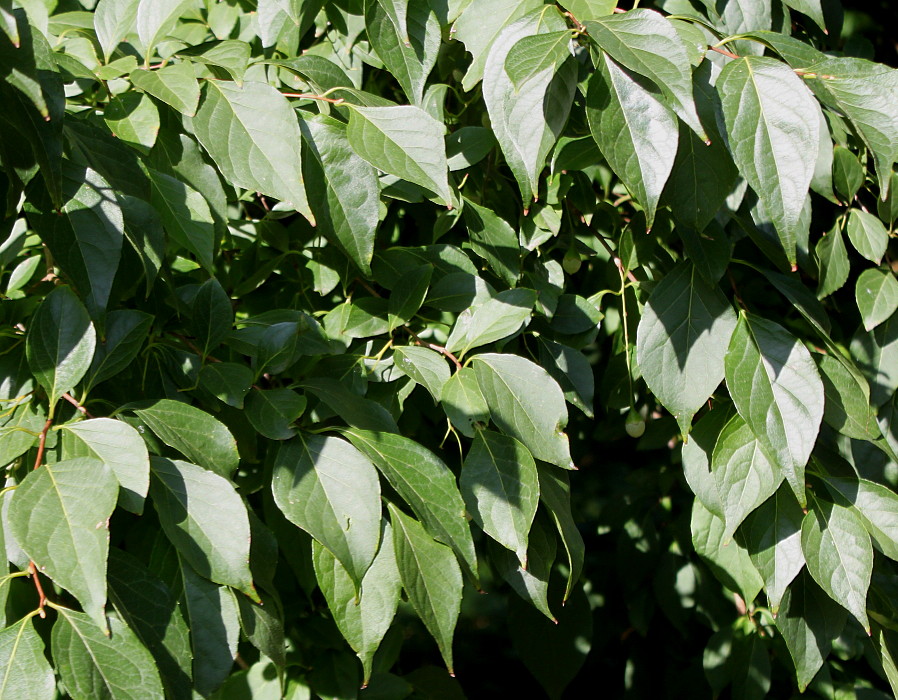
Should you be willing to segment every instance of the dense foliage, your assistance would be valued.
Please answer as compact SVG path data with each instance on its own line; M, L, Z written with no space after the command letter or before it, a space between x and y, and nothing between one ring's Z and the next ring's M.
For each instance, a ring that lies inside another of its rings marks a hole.
M898 690L898 291L891 240L898 211L898 72L872 60L872 44L843 29L844 10L831 0L660 0L646 7L585 0L0 0L0 315L0 462L6 469L0 533L9 563L0 584L0 698L231 699L536 697L535 677L548 696L765 697L877 698Z

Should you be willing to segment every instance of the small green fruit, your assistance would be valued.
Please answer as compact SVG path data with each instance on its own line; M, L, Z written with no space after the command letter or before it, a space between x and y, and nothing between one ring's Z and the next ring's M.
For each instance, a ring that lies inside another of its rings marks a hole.
M644 434L646 425L642 417L635 409L631 409L627 417L625 424L625 430L630 437L637 438L641 437Z
M569 274L574 274L578 272L582 264L580 257L572 248L569 248L564 257L562 263L563 269Z

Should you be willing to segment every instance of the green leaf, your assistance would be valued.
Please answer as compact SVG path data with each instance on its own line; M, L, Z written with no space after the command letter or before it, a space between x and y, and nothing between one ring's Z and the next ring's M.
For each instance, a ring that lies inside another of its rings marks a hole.
M564 472L545 467L538 463L539 489L540 500L548 512L560 536L567 555L568 563L568 573L563 602L567 601L580 577L584 565L585 555L585 544L571 510L571 489L568 475Z
M203 356L208 355L210 351L219 345L230 334L234 319L234 314L231 304L231 300L218 281L213 277L202 284L196 292L191 307L191 326L193 333L199 341Z
M505 27L493 41L484 66L482 90L492 128L507 163L517 181L525 208L539 194L539 176L546 164L546 157L566 124L574 93L577 73L576 63L572 60L564 62L557 70L551 65L519 86L515 86L505 70L506 59L512 47L523 38L540 34L566 30L566 24L556 9L545 8L532 12Z
M301 433L296 438L281 445L275 458L271 489L277 506L292 523L305 530L323 545L339 560L358 588L377 551L380 538L381 507L380 502L380 487L376 470L364 454L342 438Z
M132 309L122 309L109 312L105 318L105 338L97 343L86 381L87 387L92 387L116 375L128 367L137 356L150 330L154 317L144 312Z
M546 617L554 622L556 618L550 608L548 600L549 579L557 548L555 534L542 523L543 519L538 514L529 532L527 556L527 569L523 568L516 556L508 550L490 541L490 554L498 572L521 597L529 602Z
M556 71L559 67L571 54L570 47L572 35L570 30L563 30L554 32L525 37L517 42L508 53L505 60L505 71L516 88L520 88L531 79L548 69Z
M145 154L153 147L160 127L159 112L152 100L145 95L134 92L127 92L110 100L104 111L104 119L111 132L121 140Z
M776 620L776 625L782 635L794 663L799 689L803 691L819 671L830 651L834 639L838 638L844 626L846 615L845 611L824 594L808 574L802 572L785 592L781 608Z
M672 112L649 91L604 53L599 60L600 66L590 79L587 97L587 111L591 132L608 164L621 179L645 211L647 228L651 228L658 203L676 157L679 133L676 118ZM633 122L633 113L646 114L647 122Z
M478 525L492 538L517 555L522 567L527 568L528 535L539 501L539 480L535 462L526 447L517 440L491 431L479 430L465 459L459 479L459 486L468 511Z
M763 580L753 565L747 551L737 540L731 540L724 545L725 522L706 509L700 500L696 499L693 504L691 522L692 542L696 552L709 566L717 578L731 590L739 592L746 602L753 601L763 586Z
M191 0L155 0L151 2L141 0L137 10L136 19L137 33L144 47L144 54L148 60L153 54L153 48L173 30L180 16L193 4Z
M730 151L740 172L762 201L779 236L789 262L795 264L801 214L815 167L819 146L819 107L800 78L784 64L774 59L762 57L745 57L728 63L720 74L716 86L720 95Z
M237 651L240 632L238 605L232 591L226 587L217 585L200 576L188 565L181 565L181 574L183 581L183 598L188 619L193 657L193 668L194 686L197 692L207 695L218 688L232 670Z
M894 118L892 107L898 97L898 71L863 59L855 58L827 58L807 67L807 73L815 77L808 79L808 83L822 103L845 115L860 137L872 153L877 175L881 186L880 195L883 200L888 195L892 163L898 158L898 123Z
M325 404L351 426L364 430L395 432L399 431L395 421L389 412L381 405L376 402L353 393L337 380L329 377L317 377L308 379L301 386Z
M825 397L824 420L841 433L853 438L874 440L880 437L880 430L876 420L876 416L870 405L870 389L862 374L849 360L838 355L822 355L815 354L814 358L817 364L824 387Z
M748 515L766 501L776 492L784 477L782 471L769 462L751 429L738 414L723 428L714 449L711 461L711 470L717 486L726 525L723 536L725 544Z
M139 0L99 0L94 11L93 25L106 62L108 62L112 53L134 27L137 15Z
M29 220L51 252L55 261L72 280L84 301L92 317L96 318L107 306L121 255L124 226L123 214L113 189L108 182L93 170L65 162L62 173L63 204L61 209L63 216L42 197L29 198Z
M898 387L898 315L894 315L870 331L858 330L851 342L851 353L869 382L871 399L874 406L880 406L888 401Z
M540 351L539 355L540 365L546 369L552 378L556 380L564 392L565 399L571 404L576 406L589 417L593 417L594 382L593 369L588 360L579 352L568 346L540 337L539 342Z
M175 178L154 170L150 170L152 189L150 202L160 218L168 235L179 245L195 255L199 263L211 274L213 270L213 253L215 242L214 220L206 200L199 192Z
M56 687L54 673L44 654L44 642L33 626L31 614L16 623L0 631L0 698L54 698Z
M218 166L223 176L233 185L278 199L288 204L314 223L307 199L301 168L301 133L297 119L289 103L276 89L264 83L248 81L241 86L223 81L208 81L203 92L204 97L192 122L197 138Z
M452 375L444 384L440 398L444 411L454 427L467 437L472 438L476 435L478 424L485 426L490 417L490 409L480 389L475 371L469 367L464 367Z
M507 338L515 334L529 321L537 296L536 291L520 288L501 292L491 299L480 305L469 307L458 316L447 341L447 350L457 353L461 357L473 348Z
M362 107L352 106L350 110L347 136L352 149L363 159L379 170L421 186L439 196L446 205L453 203L453 196L448 183L448 169L444 140L445 126L417 106L406 106Z
M2 457L1 461L7 460L11 463L25 453L37 442L46 422L46 415L43 409L35 402L29 401L20 404L13 409L9 409L11 414L8 419L4 419L3 423L0 427L0 453Z
M427 263L407 272L396 284L393 289L388 302L388 318L390 331L411 321L425 300L434 268Z
M286 440L294 436L296 432L292 425L305 409L307 402L306 398L291 389L285 388L264 390L253 389L246 402L246 416L255 429L262 435L274 440Z
M822 4L822 0L784 0L784 4L793 9L808 16L811 19L826 33L826 26Z
M817 298L822 299L841 288L847 281L850 268L847 252L842 235L838 227L834 228L822 236L815 249L819 272L819 284L817 292Z
M388 504L393 531L393 541L400 578L413 608L437 642L441 654L451 675L453 671L452 641L460 609L462 593L462 576L457 560L450 548L432 539L419 522L401 512L395 505Z
M856 300L863 322L866 331L870 331L887 319L898 309L898 283L891 271L887 271L879 269L866 269L858 278L855 291Z
M254 375L251 369L242 364L223 362L206 364L200 372L199 377L200 386L228 405L240 409L244 407L244 400L251 388L254 379Z
M803 516L802 510L788 491L781 487L775 494L748 516L741 530L745 545L754 565L764 580L764 586L772 613L776 614L790 586L805 564L800 535Z
M122 508L139 515L143 512L144 501L149 487L149 457L144 439L133 427L121 421L107 418L96 418L63 425L64 433L63 451L66 457L95 457L108 465L114 474L120 486L119 501Z
M301 119L299 123L304 141L315 158L305 158L303 162L311 207L320 227L331 240L340 247L366 277L370 274L370 266L379 219L379 204L380 188L375 170L352 150L345 126L335 120L320 117L316 119Z
M481 392L486 400L493 420L501 430L522 442L535 457L567 469L573 468L567 437L562 431L567 423L567 410L563 394L559 386L543 368L520 356L505 354L484 353L474 357L473 365Z
M177 53L181 56L188 57L192 62L220 67L227 71L238 86L242 86L244 75L251 58L251 46L244 41L230 40L208 42L183 49Z
M395 364L418 384L424 386L436 402L440 402L443 388L450 378L450 371L445 358L437 352L426 347L408 346L395 347L393 356Z
M191 652L189 631L180 606L173 592L134 557L112 547L109 558L109 596L118 614L153 656L161 677L171 696L175 698L185 698L190 696L191 678Z
M441 42L440 25L436 14L428 2L409 2L405 0L365 0L365 29L372 47L392 75L399 83L412 104L421 106L426 79L435 65Z
M131 409L164 443L184 454L188 459L204 468L228 478L238 466L239 459L234 438L225 426L206 412L178 401L167 399L160 399L147 405L143 404L136 406Z
M637 331L637 361L649 387L661 402L675 417L684 436L689 433L693 416L699 410L723 379L725 350L736 327L736 316L719 289L709 285L691 263L682 263L667 274L654 290L645 306Z
M172 65L165 66L155 70L138 69L130 73L129 78L133 86L169 105L182 114L188 117L195 117L200 99L200 88L194 73L193 65L186 60Z
M898 560L898 499L898 495L888 488L865 479L834 477L825 477L825 483L833 494L843 497L854 507L854 511L871 535L876 546L888 557Z
M463 213L469 236L472 250L478 255L486 260L497 276L511 286L516 284L521 272L521 251L517 233L506 221L489 208L482 207L465 198Z
M109 543L108 520L115 507L118 485L111 470L105 463L93 458L78 458L45 465L29 473L17 488L9 505L8 520L12 535L38 569L75 596L89 615L98 632L107 629L104 611L106 600L106 562Z
M151 462L152 477L150 493L163 530L177 550L199 574L219 584L232 586L257 600L249 567L250 531L246 507L232 485L222 477L188 462L152 457Z
M392 528L386 522L381 537L382 545L362 580L360 593L347 572L329 550L313 539L313 560L317 581L340 632L356 653L363 665L363 684L367 684L372 672L374 656L394 617L400 598L401 586L393 543Z
M26 343L26 351L29 367L38 383L47 391L51 407L55 404L63 394L70 392L86 373L93 357L96 343L96 333L85 308L69 287L59 286L47 295L30 321Z
M833 182L836 192L844 203L851 203L865 180L865 172L856 155L846 148L836 145L833 152Z
M503 29L517 20L543 6L542 0L472 0L453 26L456 40L463 42L468 53L472 55L473 59L461 83L464 91L468 92L483 78L485 64L491 48Z
M669 106L702 140L707 141L707 136L699 120L694 103L689 60L685 45L673 25L655 10L637 9L621 14L609 15L587 23L586 27L591 39L618 63L630 70L651 80L660 90Z
M465 514L465 506L455 481L455 476L441 459L427 449L410 439L390 433L382 433L353 429L345 430L346 437L371 460L393 488L406 502L427 531L436 539L452 547L469 573L477 582L477 561L470 530Z
M454 171L469 168L481 161L497 144L491 130L484 127L470 126L465 126L454 131L446 137L446 143L448 164L450 171Z
M848 235L855 249L865 258L879 265L888 245L889 234L882 222L872 214L856 209L850 209L847 227Z
M153 658L134 633L117 618L110 618L110 634L106 634L85 614L58 607L58 616L51 633L51 648L63 683L73 700L88 700L99 697L115 700L153 700L163 696L163 689Z
M778 324L742 312L730 342L725 359L726 381L737 410L756 436L768 458L782 472L801 505L805 504L804 469L814 445L824 411L824 388L810 354L802 344Z
M813 509L808 512L803 521L801 535L802 548L809 572L816 582L827 594L855 617L869 634L870 630L866 602L873 566L873 550L869 535L866 531L862 522L852 509L822 501L815 501Z

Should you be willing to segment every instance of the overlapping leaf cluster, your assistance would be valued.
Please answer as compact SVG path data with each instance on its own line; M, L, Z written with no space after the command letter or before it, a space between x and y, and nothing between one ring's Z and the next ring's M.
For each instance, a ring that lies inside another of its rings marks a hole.
M507 591L515 649L553 698L579 672L601 605L574 511L578 481L602 484L602 452L650 426L641 444L677 464L693 493L690 543L669 543L687 572L712 571L739 605L705 617L705 671L713 691L762 698L782 666L800 691L839 688L845 662L866 654L871 670L897 691L895 585L898 532L896 388L898 288L888 251L898 207L898 72L839 50L840 10L833 3L792 0L668 1L626 11L602 0L420 0L104 0L0 4L1 239L0 461L7 467L1 533L10 568L0 584L0 696L93 698L355 697L361 684L383 697L435 697L449 680L403 666L402 639L413 616L425 626L449 671L464 591ZM645 629L630 599L635 630Z

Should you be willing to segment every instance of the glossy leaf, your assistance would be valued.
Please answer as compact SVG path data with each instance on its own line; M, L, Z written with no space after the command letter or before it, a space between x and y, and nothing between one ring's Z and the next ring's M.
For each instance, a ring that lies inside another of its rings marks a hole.
M653 222L655 211L675 160L679 135L676 118L672 112L630 74L620 67L604 53L599 67L590 80L587 101L587 113L592 134L605 158L646 212L646 225L650 228ZM652 129L646 130L644 124L635 124L628 116L635 112L645 114Z
M236 468L239 460L234 438L225 426L206 412L186 404L168 399L161 399L150 404L131 408L134 412L163 442L179 451L195 463L224 477L229 477Z
M828 477L825 481L827 486L833 493L846 499L854 508L853 512L858 516L871 535L876 546L887 556L893 559L898 558L898 503L898 495L883 485L864 479L837 477Z
M525 446L513 438L490 431L479 430L465 459L459 480L459 485L468 511L479 526L492 538L516 554L523 568L527 563L528 535L539 501L539 481L535 462Z
M545 33L566 30L566 24L555 10L539 10L530 13L505 27L492 42L483 72L483 94L494 133L507 162L518 184L525 207L539 195L538 176L544 167L546 158L566 123L575 87L576 67L572 61L566 61L557 70L551 65L517 87L505 71L505 62L512 47L523 38ZM544 109L543 105L552 105L552 109Z
M199 573L217 583L232 586L252 597L256 597L248 564L250 539L249 524L245 506L233 486L222 477L188 462L155 457L151 461L152 476L150 493L163 530L182 556Z
M313 540L313 560L317 580L341 633L356 653L362 663L364 672L363 683L367 685L372 672L374 656L393 619L400 597L401 587L393 544L392 528L386 523L381 537L382 545L362 580L360 592L346 571L330 551Z
M174 27L178 19L187 9L192 2L189 0L140 0L137 10L136 20L138 36L143 44L147 55L152 55L152 51L158 42L164 38Z
M688 434L693 416L705 402L723 379L725 350L736 326L735 314L718 289L707 284L692 264L682 264L669 273L658 286L648 301L637 330L637 360L648 385L663 404L675 416L683 434Z
M105 337L98 342L87 375L87 385L92 386L115 376L126 368L137 356L154 320L150 314L133 309L109 311L105 319Z
M794 337L775 323L743 313L740 317L730 342L725 361L726 381L737 409L758 440L768 458L784 475L800 504L805 504L804 470L823 416L824 402L824 387L808 351Z
M447 341L447 349L456 353L461 357L473 348L510 337L519 331L529 318L538 295L532 290L519 288L501 292L491 299L480 305L469 307L459 315Z
M460 609L462 590L462 579L461 572L452 550L448 547L432 539L419 522L406 515L393 505L389 504L397 566L403 587L408 595L410 603L436 641L449 672L453 673L452 641Z
M869 536L859 518L850 508L818 501L805 517L802 524L801 535L802 548L809 572L816 582L827 594L855 617L865 629L869 631L866 600L873 566L873 551Z
M882 222L873 215L858 209L850 209L847 230L848 235L855 249L865 258L879 265L887 247L888 241L888 232Z
M182 114L188 117L195 117L200 99L200 87L195 77L193 66L189 62L183 61L153 71L141 69L132 72L129 77L134 86L167 104Z
M63 394L70 392L86 373L93 357L96 343L96 333L86 310L70 288L61 285L46 297L31 321L26 343L26 350L29 366L36 380L48 393L51 405L56 403Z
M707 140L707 136L698 118L693 98L686 48L673 25L656 11L638 9L626 13L609 15L587 23L587 28L593 41L618 63L630 70L651 80L662 93L671 109L703 140Z
M270 85L247 80L242 86L222 81L209 81L198 110L192 121L198 139L231 184L275 198L287 203L312 221L302 176L299 124L287 100Z
M425 347L409 346L400 346L395 349L393 358L397 366L417 383L425 387L436 402L440 401L443 388L450 378L450 370L445 358L435 351Z
M44 654L44 642L34 628L31 615L0 631L0 698L48 698L53 696L56 690L56 685L53 671Z
M578 528L571 509L571 486L566 473L550 468L544 468L538 464L540 500L548 511L555 525L567 555L568 563L568 574L563 601L567 600L579 579L584 566L585 554L585 544Z
M465 506L455 481L455 476L440 458L422 446L407 438L393 434L350 429L346 431L346 437L371 460L393 488L409 505L414 513L432 537L452 547L468 571L477 580L477 564L469 526L465 517Z
M71 436L69 440L64 439L63 446L66 457L94 457L107 464L117 479L120 489L118 498L122 507L139 515L143 512L144 501L149 488L149 457L145 442L137 431L131 426L124 422L107 418L96 418L65 425L66 437Z
M857 439L875 439L881 436L875 415L870 405L870 389L860 371L847 360L835 355L814 355L823 382L825 395L824 420L841 433Z
M63 608L56 608L59 614L52 630L51 647L63 682L73 700L87 700L98 696L121 700L148 700L163 696L161 682L152 657L133 632L117 618L110 618L110 634L106 635L88 615Z
M464 435L471 438L475 436L478 425L485 426L490 417L490 408L480 389L475 371L469 367L464 367L452 375L444 384L440 399L443 407L452 425Z
M311 207L320 226L345 252L364 274L370 274L370 266L379 219L379 185L375 170L352 150L345 126L334 120L320 119L301 119L300 129L313 158L306 158L304 162Z
M489 406L492 419L503 431L522 442L535 457L567 469L573 468L567 437L562 431L567 423L567 410L561 389L545 370L520 356L505 354L486 353L475 356L473 365L481 392Z
M330 551L344 567L358 588L377 551L380 538L379 524L381 519L380 486L375 468L366 456L350 443L340 438L302 433L280 447L275 460L272 481L272 493L279 508L290 521L305 530Z
M12 536L41 571L76 597L89 616L99 635L108 627L104 611L106 600L106 562L109 544L108 521L115 507L118 485L108 464L93 458L76 458L42 466L28 474L16 490L9 506L8 518Z
M195 295L191 306L192 320L191 327L198 340L204 356L217 346L230 334L234 319L234 315L230 299L216 278L210 278L200 286Z
M347 135L349 142L356 154L379 170L419 185L439 196L447 205L453 201L448 182L448 165L445 153L444 126L420 108L408 105L391 107L351 107Z
M292 425L303 412L307 402L306 398L291 389L283 388L279 389L260 390L253 389L249 394L246 404L246 414L249 421L258 432L266 437L276 440L285 440L293 437L296 433Z
M858 277L855 292L858 308L861 314L865 330L870 331L891 316L898 308L898 281L891 272L877 269L867 269Z
M136 20L139 0L100 0L96 6L93 21L93 25L99 42L103 50L104 56L107 61L114 50L134 26Z
M762 57L746 57L726 64L715 86L720 94L730 151L739 170L764 203L779 236L789 262L794 264L800 217L816 162L819 145L819 108L801 79L779 61Z

